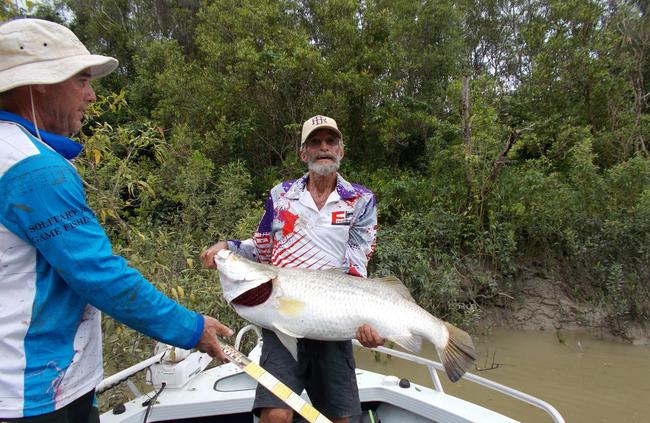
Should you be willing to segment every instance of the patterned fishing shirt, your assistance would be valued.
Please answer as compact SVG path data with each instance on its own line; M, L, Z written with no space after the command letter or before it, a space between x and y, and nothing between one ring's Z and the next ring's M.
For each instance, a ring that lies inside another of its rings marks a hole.
M319 210L307 188L308 174L305 174L301 179L282 182L273 188L265 204L265 211L253 238L243 241L232 240L227 243L230 250L255 261L271 264L278 267L297 267L324 270L338 267L351 275L367 277L367 263L375 249L377 229L377 213L375 194L363 186L347 182L341 175L337 174L336 188L329 196L324 206Z

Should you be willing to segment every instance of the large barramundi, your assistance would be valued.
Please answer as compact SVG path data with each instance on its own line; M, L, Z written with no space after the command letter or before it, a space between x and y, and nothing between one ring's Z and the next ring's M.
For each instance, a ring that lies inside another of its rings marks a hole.
M434 344L449 379L453 381L459 380L475 359L475 352L471 338L466 332L433 316L417 305L404 285L396 278L365 279L348 275L337 270L314 270L295 268L279 268L251 261L227 250L221 250L215 257L224 294L239 315L245 319L275 332L295 358L297 337L321 340L347 340L355 338L358 327L364 324L371 325L382 337L390 340L412 352L419 352L423 338Z

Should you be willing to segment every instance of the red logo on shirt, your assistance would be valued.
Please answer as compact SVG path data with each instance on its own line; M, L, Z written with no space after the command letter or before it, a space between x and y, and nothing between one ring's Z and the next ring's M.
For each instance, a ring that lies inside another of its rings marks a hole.
M350 223L351 217L353 213L349 211L333 211L331 214L331 224L334 225L350 225Z
M279 220L283 222L283 229L282 227L283 236L286 236L291 233L295 231L295 224L298 218L298 215L292 213L286 210L282 210L279 214Z

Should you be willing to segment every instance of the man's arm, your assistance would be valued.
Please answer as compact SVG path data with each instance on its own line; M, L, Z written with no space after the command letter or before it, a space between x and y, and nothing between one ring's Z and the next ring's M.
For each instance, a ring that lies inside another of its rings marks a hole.
M367 264L375 249L377 232L377 214L376 201L373 193L369 192L364 199L365 201L359 205L362 209L361 213L350 229L350 235L346 251L346 258L349 262L349 273L358 276L367 277ZM383 345L385 341L372 326L365 324L358 328L356 334L356 338L364 347L373 348Z
M377 228L377 211L376 202L374 194L368 191L368 193L358 200L361 211L358 218L353 223L350 229L349 238L346 250L346 258L349 264L349 268L348 273L358 276L367 277L367 265L370 258L374 252L376 246Z
M52 268L76 294L117 320L147 335L169 344L184 348L192 348L198 344L214 355L223 358L214 333L226 335L232 332L222 324L217 325L209 318L188 310L167 297L153 286L136 270L130 267L124 258L112 254L111 244L92 211L87 205L80 179L72 167L60 160L46 156L37 156L19 163L3 175L0 192L7 200L0 215L3 224L18 236L35 247Z

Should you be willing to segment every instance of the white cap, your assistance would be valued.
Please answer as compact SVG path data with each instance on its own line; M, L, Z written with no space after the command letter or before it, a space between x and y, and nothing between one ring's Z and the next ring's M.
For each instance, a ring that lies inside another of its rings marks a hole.
M32 18L13 20L0 25L0 92L4 92L16 87L35 84L54 84L67 80L85 69L90 67L91 78L98 78L110 74L118 65L118 61L111 57L91 54L74 33L64 26L53 22Z
M301 147L307 139L311 133L319 129L329 129L338 134L338 135L342 142L342 135L338 128L335 120L329 117L320 115L317 115L312 117L305 121L302 128Z

